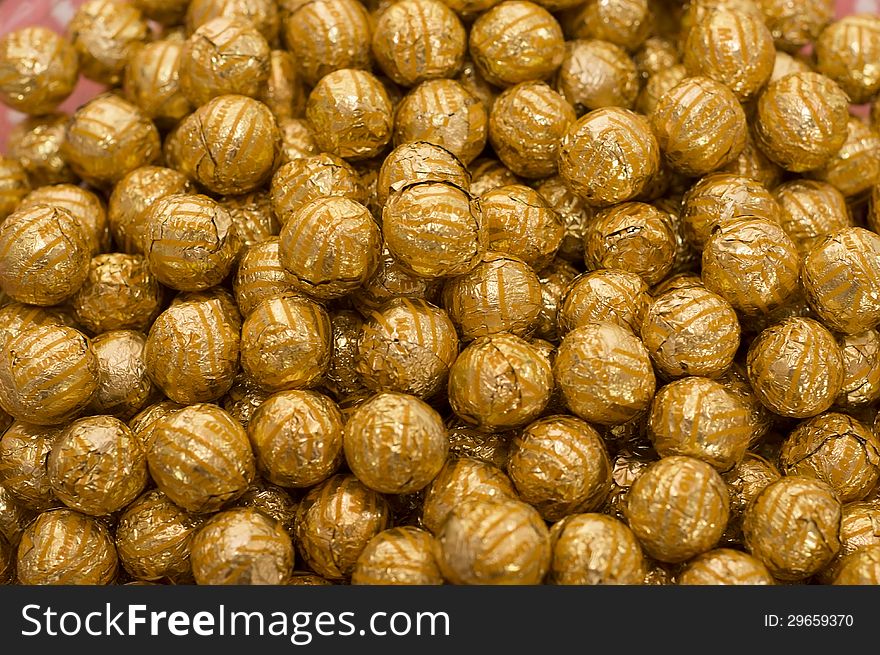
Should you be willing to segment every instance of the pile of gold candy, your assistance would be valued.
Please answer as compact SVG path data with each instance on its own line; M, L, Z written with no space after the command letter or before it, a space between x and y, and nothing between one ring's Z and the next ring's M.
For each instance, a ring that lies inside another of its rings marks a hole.
M834 22L832 0L195 0L89 0L75 14L64 37L42 28L21 29L0 39L0 100L30 116L12 133L0 176L0 579L27 584L185 583L324 584L669 584L880 583L880 331L880 16L856 15ZM54 113L81 75L110 87L70 116ZM873 103L873 122L849 114L851 105Z

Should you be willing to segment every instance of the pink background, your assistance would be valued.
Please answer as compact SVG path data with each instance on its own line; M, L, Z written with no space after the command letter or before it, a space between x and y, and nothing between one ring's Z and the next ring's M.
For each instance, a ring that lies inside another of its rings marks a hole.
M76 7L83 4L86 0L0 0L0 35L27 25L42 24L51 27L60 33L64 33L65 26L73 15ZM880 13L880 0L838 0L837 5L838 15L869 12ZM76 91L60 108L70 113L89 98L93 96L100 87L94 83L81 79ZM23 115L0 105L0 151L4 150L11 126L23 119Z

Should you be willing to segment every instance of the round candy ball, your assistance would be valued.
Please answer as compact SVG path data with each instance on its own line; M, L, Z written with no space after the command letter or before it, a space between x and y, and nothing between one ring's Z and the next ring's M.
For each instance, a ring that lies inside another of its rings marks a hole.
M446 148L427 141L415 141L402 144L391 151L383 161L377 177L377 205L384 206L390 194L412 184L419 182L447 182L467 191L470 185L470 175L462 161Z
M757 6L763 14L765 21L773 36L778 48L788 52L795 52L804 46L815 41L822 31L824 26L833 20L835 12L835 3L831 0L803 0L795 7L787 0L757 0Z
M57 501L52 490L48 475L47 460L54 444L61 431L61 427L49 426L42 426L16 421L5 430L0 438L0 483L13 500L32 511L43 511L57 505Z
M880 546L873 545L857 551L844 559L838 572L832 583L836 585L875 585L880 584Z
M590 513L569 516L555 524L551 529L552 559L550 570L550 579L555 585L639 585L645 579L647 564L638 541L629 528L619 520L603 514Z
M601 269L575 276L565 287L560 298L557 318L559 330L564 333L591 323L605 321L615 323L638 334L651 301L648 284L637 274L619 269Z
M680 575L678 581L678 585L774 585L776 581L761 561L746 553L732 549L722 548L703 553L692 560Z
M23 28L6 34L0 41L0 100L9 107L33 115L41 115L50 113L71 94L77 81L79 72L77 53L70 43L48 28L37 26Z
M27 172L18 159L0 155L0 220L4 220L17 209L21 201L30 191L30 184Z
M50 186L39 187L27 195L21 202L20 208L41 204L68 210L83 230L89 243L91 254L95 255L110 249L110 236L107 217L104 203L95 193L72 184L58 184Z
M574 40L566 43L565 53L557 77L556 88L579 114L604 107L614 106L631 109L635 103L639 89L639 75L635 64L624 49L610 42L599 40Z
M486 232L486 246L488 250L509 254L519 258L537 271L550 263L561 245L565 232L565 227L560 217L539 192L524 185L510 184L487 191L480 197L482 219Z
M435 553L438 544L431 534L415 527L405 526L392 528L376 535L365 547L358 559L351 580L353 585L440 585L444 582L437 563Z
M184 47L183 43L166 38L146 45L136 51L129 60L126 66L123 87L126 98L137 106L161 128L170 128L192 111L192 105L183 92L179 73L182 54Z
M149 40L151 30L148 23L137 7L129 3L121 3L110 0L89 0L79 6L67 26L67 34L77 53L81 72L87 78L99 83L114 86L121 81L125 66L130 57Z
M271 237L266 240L243 249L243 253L237 264L233 281L233 290L238 308L246 318L262 301L278 295L297 293L292 276L282 265L280 251L280 238Z
M112 330L99 335L92 340L92 348L98 360L98 386L88 406L89 411L97 414L110 415L127 420L140 411L155 393L154 386L147 374L144 353L146 336L139 332L128 330Z
M880 60L880 17L867 13L863 13L844 17L827 26L816 41L817 70L837 82L853 103L860 104L870 101L880 90L880 72L876 69Z

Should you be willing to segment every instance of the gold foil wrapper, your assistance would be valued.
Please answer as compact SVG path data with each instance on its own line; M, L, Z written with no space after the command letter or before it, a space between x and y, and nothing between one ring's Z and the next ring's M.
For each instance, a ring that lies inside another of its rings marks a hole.
M686 68L681 64L675 64L668 68L658 71L650 76L646 82L641 88L636 99L635 107L637 111L647 116L653 114L661 98L679 84L688 76Z
M835 7L833 0L804 0L796 4L788 0L757 0L757 4L764 16L765 21L773 36L778 48L792 53L817 39L826 24L833 20Z
M655 21L650 0L619 0L615 2L605 2L601 0L590 0L582 4L570 3L575 7L562 14L562 24L569 39L598 39L608 41L628 50L634 50L640 46L652 30Z
M274 46L279 36L280 21L279 8L274 0L192 0L186 10L186 30L190 34L209 21L215 18L222 17L239 18L248 20L260 31L269 44Z
M745 145L738 157L719 170L726 172L750 178L760 183L768 190L774 190L779 184L782 174L780 167L768 158L757 144L754 135L753 125L747 132Z
M880 17L864 13L844 17L825 28L816 41L817 70L835 80L847 94L853 103L860 104L870 101L880 90L880 72L870 62L877 61L880 56Z
M329 367L323 384L339 399L364 389L356 369L358 353L358 342L363 323L363 319L358 312L350 310L340 310L331 314L331 322L333 349Z
M441 585L444 581L435 557L436 541L431 534L414 527L395 527L377 534L366 546L358 559L352 575L352 585Z
M662 36L653 36L646 39L633 55L633 60L639 72L642 82L645 82L657 73L670 68L680 63L680 56L675 42Z
M306 93L302 83L298 76L296 65L292 55L284 50L272 50L269 59L269 72L265 87L260 94L260 98L272 112L281 127L284 121L302 116L305 108L306 98Z
M630 330L635 334L639 334L645 314L651 302L648 286L640 276L623 270L613 269L599 269L579 276L571 280L566 287L560 299L557 320L560 333L565 333L588 324L601 321L608 321Z
M630 527L647 553L662 562L675 563L687 560L714 547L723 533L729 517L728 491L720 475L707 463L686 456L668 456L648 466L633 483L627 495L625 513Z
M0 308L0 350L5 349L9 340L23 332L39 327L55 325L73 327L77 324L72 315L65 310L58 307L41 307L13 302Z
M69 42L50 29L39 26L31 26L7 33L0 41L0 100L11 108L31 115L40 116L51 112L72 93L78 79L79 70L77 52Z
M53 114L46 116L32 117L14 127L10 133L8 144L8 154L12 159L16 159L24 169L32 186L36 187L40 186L74 182L76 177L62 155L62 147L69 118L66 114ZM8 182L0 184L4 190L0 192L0 198L5 197ZM3 212L4 200L0 199L0 216ZM9 187L14 192L17 186L13 184ZM5 175L0 172L0 178L5 179ZM4 170L1 164L0 170Z
M158 422L148 455L149 471L157 486L179 507L194 513L210 513L242 495L255 477L254 457L245 430L226 412L215 405L195 404L167 416Z
M17 502L5 486L0 485L0 539L4 539L14 548L18 544L23 533L33 518L33 513Z
M140 12L134 5L106 0L90 0L78 8L67 27L67 34L79 58L81 72L87 78L113 87L121 81L127 60L150 38L150 27Z
M570 516L555 524L551 529L552 549L552 560L549 579L553 584L566 585L640 585L644 579L647 571L647 565L639 543L629 528L619 520L602 514L589 513Z
M400 297L416 300L436 301L442 280L424 278L415 276L402 265L387 248L383 248L376 272L351 296L356 308L365 316L369 316L371 312L382 309L390 300Z
M826 584L834 580L841 570L847 558L859 552L880 546L880 505L873 501L850 503L844 505L842 510L840 532L840 550L835 558L818 576L819 581Z
M833 582L836 585L880 585L880 546L870 546L849 556L844 560L838 573Z
M277 585L287 581L291 575L295 556L292 541L279 522L254 509L242 508L221 512L206 522L193 537L191 544L191 560L196 583L203 585Z
M558 214L563 224L563 237L557 253L563 259L574 262L582 262L584 255L584 245L583 241L587 227L593 218L592 210L585 201L571 190L561 176L557 175L543 180L536 189L550 208Z
M852 409L869 405L880 398L880 333L873 329L858 334L838 336L838 343L841 349L843 359L844 379L840 392L835 402L836 406L845 409Z
M319 154L319 150L311 127L304 118L284 118L277 121L281 139L281 163L284 164L298 159L302 159Z
M298 504L287 490L258 479L236 502L236 507L252 508L277 521L292 538L294 532L296 513Z
M459 74L455 79L463 86L463 88L480 101L488 112L491 112L498 93L498 89L485 80L471 59L465 58ZM448 2L445 4L452 4Z
M522 183L520 179L509 169L498 161L489 157L478 159L471 163L470 169L472 181L470 191L472 195L479 198L487 192L505 186Z
M377 184L377 205L384 206L391 194L413 184L420 182L447 182L467 191L470 185L470 175L464 165L454 154L442 147L426 141L414 141L398 146L385 158L378 173Z
M555 343L559 340L562 331L559 326L558 318L565 292L577 275L577 269L564 259L558 257L547 267L538 273L539 280L541 284L541 298L542 306L535 333L539 337Z
M129 330L114 330L98 335L92 342L92 348L98 360L98 386L90 402L88 410L97 414L111 415L127 420L136 414L157 393L147 374L143 353L146 341L145 334Z
M97 195L83 188L69 184L56 185L40 187L32 191L24 198L18 208L22 209L40 204L67 210L82 229L88 240L92 256L110 250L110 235L105 205Z
M448 451L448 436L442 419L434 409L416 397L397 393L381 393L361 405L351 413L345 425L344 448L346 461L353 472L364 485L381 493L408 494L424 488L436 477L445 462Z
M132 4L140 10L144 16L165 26L171 26L181 23L186 13L187 7L190 3L189 0L132 0Z
M116 577L118 566L117 554L109 531L99 520L68 509L56 509L41 514L25 531L18 548L17 573L19 583L27 585L107 585L112 583Z
M342 461L343 433L343 419L335 403L326 396L317 392L292 390L280 392L267 399L255 413L248 427L249 437L255 453L258 467L263 476L272 483L285 487L306 488L321 483L335 473Z
M539 192L523 185L512 184L490 190L482 194L480 203L486 231L486 247L490 250L508 254L521 259L537 270L549 263L559 249L566 229L559 216L548 204Z
M16 502L33 511L43 511L58 504L51 487L48 476L47 465L49 454L60 433L60 428L49 426L38 426L16 421L0 436L0 484Z
M280 241L278 237L271 237L244 249L244 253L239 261L233 281L233 289L238 307L246 318L263 300L286 293L296 293L291 274L282 265L280 255Z
M169 401L161 401L148 406L132 418L128 424L133 433L140 441L145 452L149 453L152 447L153 441L155 437L155 429L161 420L186 406Z
M862 119L850 116L847 125L847 137L841 148L821 167L809 173L812 177L832 184L848 198L859 198L864 196L880 183L880 133L868 126Z
M332 154L324 153L291 161L279 168L273 177L271 183L272 206L278 220L283 225L306 204L323 197L332 196L346 197L359 202L365 201L366 197L358 176L354 169L342 159Z
M801 179L783 183L772 191L781 209L781 224L803 257L826 236L853 225L853 220L845 198L834 186L825 182Z
M747 452L741 461L733 468L722 475L727 485L729 494L730 516L726 532L721 541L734 544L741 544L743 539L742 524L744 513L751 502L763 489L780 478L781 474L775 466L761 456L751 452Z
M489 464L502 470L506 465L512 440L517 431L498 431L490 433L481 432L469 423L452 414L446 421L449 440L449 460L468 458Z
M764 565L758 559L740 551L729 549L716 549L700 555L690 562L678 578L678 585L773 585L776 581Z
M250 421L257 409L270 397L269 393L262 390L243 374L239 374L236 378L228 393L223 397L221 404L226 411L246 429Z
M639 74L634 62L623 49L612 43L596 40L577 40L566 43L565 56L561 64L556 82L556 88L580 115L599 108L613 106L631 109L635 104L639 90Z
M161 127L171 127L191 112L192 108L190 101L182 91L180 73L181 60L184 47L182 43L166 39L148 44L136 51L127 62L123 83L123 87L126 98L141 109L146 116L152 119Z

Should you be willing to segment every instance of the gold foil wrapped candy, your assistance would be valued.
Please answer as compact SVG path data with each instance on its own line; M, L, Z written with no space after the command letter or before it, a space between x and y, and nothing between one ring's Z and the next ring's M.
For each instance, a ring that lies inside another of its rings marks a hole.
M192 568L190 560L190 543L195 532L201 524L201 519L179 508L161 491L154 489L145 493L129 505L119 519L116 530L116 546L120 561L126 571L136 579L148 581L170 580L175 583L185 583L192 580Z
M650 0L616 0L612 2L605 0L589 0L582 4L568 2L566 6L576 6L563 15L562 21L568 37L575 39L602 39L616 44L628 50L636 50L652 30L654 18Z
M638 334L646 312L651 302L648 285L639 275L620 269L600 269L575 277L566 287L560 299L557 320L560 332L564 333L591 323L602 321L613 322Z
M284 123L303 115L306 99L305 90L298 75L295 61L290 53L285 50L272 50L269 59L269 73L265 87L261 89L259 99L267 105L277 120L282 133L282 137L286 144Z
M12 158L0 155L0 222L15 211L21 201L30 191L30 185L26 171L19 162Z
M826 27L816 41L817 70L835 80L847 94L853 103L860 104L871 100L880 90L880 73L877 69L877 63L880 59L880 17L865 13L844 17Z
M772 191L781 209L781 224L803 257L827 235L851 226L853 221L844 196L832 185L825 182L801 179L783 183Z
M653 114L661 98L688 77L686 68L680 63L652 74L640 90L635 103L636 110L647 116Z
M756 140L766 155L777 164L789 171L802 172L822 166L838 151L847 137L848 98L836 83L823 75L812 72L805 72L788 75L768 85L758 100L756 120Z
M377 183L377 205L384 206L390 194L414 183L427 181L434 182L447 182L467 191L470 184L470 175L461 161L454 154L442 147L426 141L415 141L403 144L392 150L384 160L378 174Z
M280 250L280 238L271 236L269 239L246 248L238 263L233 280L233 288L237 305L242 314L247 317L263 300L286 293L295 293L294 280L281 261Z
M42 425L56 425L66 422L86 407L98 385L98 361L87 337L75 329L59 325L50 325L25 330L8 341L0 352L0 407L19 420Z
M125 507L143 491L148 479L146 454L128 427L118 419L108 416L92 416L75 421L64 430L55 441L48 459L48 478L55 495L69 507L89 515L100 516L111 514Z
M537 191L523 185L511 184L487 191L481 197L482 222L486 231L486 247L490 250L509 254L519 258L537 270L550 263L560 246L564 235L564 227L560 218Z
M822 167L810 172L811 176L832 184L848 198L860 198L880 183L880 133L868 126L862 119L850 116L847 123L847 136L843 145Z
M449 447L446 429L439 414L427 404L413 396L395 393L380 393L356 408L349 417L345 425L344 447L346 460L353 473L368 487L382 493L397 494L413 493L427 486L437 475L445 462Z
M170 401L162 401L149 405L130 420L128 424L133 433L142 443L146 452L149 453L153 443L155 434L155 429L161 420L186 406Z
M844 380L841 390L835 402L836 406L847 409L862 407L880 399L880 333L873 329L861 333L839 337L838 342L843 356Z
M217 585L226 584L277 585L286 581L290 576L294 562L294 549L290 537L284 530L279 522L254 509L244 508L223 511L210 519L200 528L191 541L191 562L196 583L204 585Z
M552 557L549 579L553 584L568 585L633 585L642 584L647 568L641 547L632 532L624 523L604 514L591 513L569 516L555 524L551 529Z
M110 244L110 235L105 206L102 200L95 194L83 188L70 184L59 184L55 185L39 187L28 194L21 202L19 209L39 204L47 205L56 208L66 209L83 230L86 236L93 255L109 250Z
M178 146L170 164L216 194L241 194L253 190L269 179L280 159L281 137L271 111L261 102L241 95L223 95L215 98L195 111L179 124L177 134Z
M702 554L691 561L679 577L678 585L771 585L775 584L774 578L760 560L740 551L729 549L717 549Z
M270 481L285 487L309 487L324 481L337 470L342 460L343 428L343 419L336 405L328 397L315 392L294 390L281 392L270 397L256 410L248 426L248 433L256 457L258 469Z
M84 76L99 83L115 85L121 81L126 63L133 53L149 39L150 33L149 25L138 9L131 4L116 2L112 0L90 0L80 6L68 25L67 30L68 36L78 55L81 71Z
M661 97L651 116L651 123L660 148L663 152L668 165L676 171L691 176L703 175L726 166L736 159L745 147L748 132L745 114L734 93L725 86L707 77L691 77L684 80Z
M12 159L17 159L27 174L27 179L35 186L75 182L75 175L62 155L62 147L65 137L66 128L69 117L63 114L49 115L29 118L13 128L9 135L8 154ZM2 215L4 201L0 200L0 215ZM5 188L10 182L0 183L0 187ZM0 173L0 178L6 179L7 173ZM5 191L0 191L0 198L5 197ZM4 166L0 164L0 171L4 170ZM0 162L7 161L0 156Z
M60 428L49 426L40 426L16 421L4 431L0 440L0 484L15 501L33 511L42 511L58 504L48 479L47 460L52 447L60 432Z
M123 87L126 98L140 108L146 116L152 119L160 126L172 126L187 115L192 109L191 104L181 89L180 72L180 63L184 46L180 43L166 39L147 44L135 52L126 65Z
M68 509L58 509L43 513L27 528L18 547L17 568L18 582L27 585L110 585L117 576L118 559L112 538L104 524L96 519Z
M113 330L99 335L92 340L92 348L98 360L98 386L88 406L89 411L98 414L112 415L127 420L137 413L150 399L155 393L155 389L147 374L143 353L146 340L145 334L129 330Z
M560 146L559 173L567 185L590 204L596 206L608 206L632 199L640 194L659 170L660 149L647 120L642 116L621 108L604 108L587 114L571 125Z
M159 421L155 428L154 440L148 453L149 473L159 488L177 505L190 512L207 513L215 511L228 502L241 496L253 480L255 473L254 457L245 430L225 411L214 405L196 404L169 415Z
M365 487L352 475L336 475L309 491L298 509L295 531L295 540L301 554L311 569L330 580L342 580L348 578L354 570L359 556L373 537L387 528L390 522L390 511L386 501L382 495Z
M539 416L549 401L553 386L553 378L549 360L540 351L524 340L512 334L500 333L476 340L460 353L450 371L448 390L448 398L453 411L464 420L487 432L523 426Z
M222 400L221 405L231 416L246 428L258 408L272 395L262 390L242 373L236 377L232 386Z
M726 532L722 541L737 544L742 543L742 522L745 511L753 499L767 486L782 476L776 467L761 456L751 452L747 452L741 461L734 467L721 475L727 484L729 494L730 516Z
M880 505L871 501L850 503L844 505L841 512L840 542L841 546L836 557L818 576L819 581L823 583L831 582L840 571L846 558L860 551L880 546Z
M751 554L760 559L774 576L781 580L801 580L818 572L831 561L840 548L839 535L841 516L840 502L830 487L818 480L796 476L787 476L771 484L756 496L746 511L743 527L745 543Z
M32 512L31 512L21 505L17 503L5 487L0 486L0 537L4 538L10 545L14 545L18 544L25 530L34 517Z
M634 106L639 90L639 76L634 62L623 49L609 42L597 40L577 40L566 43L565 52L557 77L556 88L574 108L580 114L603 107L616 106L630 109Z
M153 381L172 401L183 403L207 402L222 397L232 385L238 366L240 343L239 325L231 325L225 309L219 299L205 299L178 303L170 307L157 317L149 332L144 354L148 373Z
M880 546L869 546L850 555L842 562L840 570L832 582L836 585L875 585L880 584Z
M132 0L132 4L139 9L148 19L156 21L165 26L175 25L181 23L185 15L190 0Z
M323 153L292 161L280 167L272 178L271 185L271 194L273 210L277 218L282 225L303 206L317 199L328 196L341 196L360 202L365 201L365 195L358 176L354 169L342 159L332 154Z
M429 533L414 527L404 526L389 529L378 534L367 544L358 559L352 575L352 585L439 585L444 583L435 557L436 541Z
M651 464L637 478L627 494L625 513L630 527L647 553L659 561L672 563L681 562L713 548L725 530L729 515L729 504L727 488L719 474L707 463L686 456L669 456Z
M501 86L506 86L526 81L545 79L554 73L563 60L564 40L561 27L549 12L538 5L522 0L509 0L497 5L479 17L472 26L469 38L469 51L479 71L488 82Z
M219 17L225 17L245 19L249 21L259 30L270 45L274 45L278 38L280 25L279 8L273 0L192 0L186 10L186 31L190 34L209 21Z
M71 94L77 81L79 72L77 54L69 42L51 30L44 27L34 26L10 32L0 39L0 101L14 109L33 115L43 115L52 111Z
M765 21L771 31L778 47L783 50L792 52L815 40L820 34L824 26L833 19L835 4L832 0L803 0L795 4L788 0L757 0L757 4L764 15Z
M282 146L282 164L319 154L318 147L315 141L313 132L307 121L302 118L283 118L278 120L278 127L281 134Z
M242 327L241 340L241 364L246 374L262 389L272 392L313 386L328 368L331 350L329 317L323 307L303 297L285 295L270 298L262 302L247 316Z
M242 247L251 246L264 241L278 235L280 231L280 226L273 212L270 193L266 191L256 191L251 193L237 196L228 196L221 198L220 203L230 214L239 240Z

